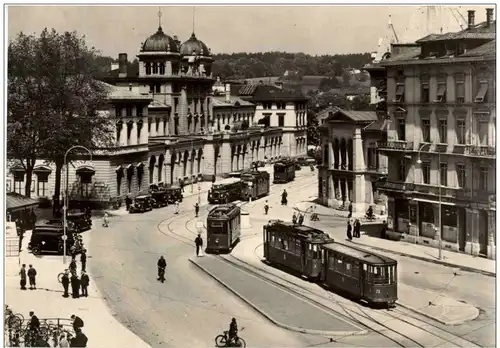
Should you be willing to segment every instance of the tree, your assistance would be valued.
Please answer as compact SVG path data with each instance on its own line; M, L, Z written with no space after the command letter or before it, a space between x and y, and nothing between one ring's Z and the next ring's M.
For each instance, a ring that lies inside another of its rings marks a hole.
M71 146L80 145L92 149L111 146L113 130L112 120L100 111L105 109L109 90L107 85L92 78L99 71L98 59L99 53L93 48L88 48L83 37L74 32L59 33L45 29L38 38L32 35L19 34L9 45L8 59L9 64L8 77L9 81L8 106L9 114L8 123L13 132L9 134L9 154L16 158L30 159L27 168L27 183L31 183L32 165L36 159L44 158L56 164L56 179L54 196L59 198L61 185L61 175L65 153ZM15 147L21 145L26 138L30 138L29 143L19 149Z
M310 109L308 109L307 114L307 126L308 124L307 133L307 141L308 145L313 145L318 146L320 142L320 137L318 127L319 127L319 123L317 117L317 113Z

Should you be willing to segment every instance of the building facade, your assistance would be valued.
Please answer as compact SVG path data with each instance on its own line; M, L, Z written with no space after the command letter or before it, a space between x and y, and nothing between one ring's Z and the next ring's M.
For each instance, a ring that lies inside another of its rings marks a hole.
M375 111L348 111L329 107L328 116L324 117L320 130L321 135L320 139L323 152L323 161L318 172L318 196L322 205L338 208L347 208L350 202L353 206L353 211L362 212L366 211L369 206L376 206L376 214L385 211L385 202L383 197L379 197L377 190L377 183L387 175L387 158L379 154L376 146L377 142L385 138L385 124L383 119L379 120Z
M469 11L469 27L460 32L428 36L418 41L419 47L391 57L380 63L386 68L387 80L387 107L391 123L387 142L378 143L379 150L388 156L388 181L379 189L388 196L388 217L389 229L400 234L403 239L436 247L440 244L446 249L495 258L496 232L496 170L495 57L495 23L492 10L488 9L485 23L475 24L475 12Z

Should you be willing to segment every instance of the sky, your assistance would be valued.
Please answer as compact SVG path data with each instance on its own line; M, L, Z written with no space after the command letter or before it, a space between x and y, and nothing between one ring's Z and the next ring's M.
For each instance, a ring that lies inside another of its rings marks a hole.
M116 57L122 52L127 53L130 60L138 53L141 43L157 30L159 22L158 12L161 8L161 22L164 32L171 36L177 35L182 42L188 39L193 31L193 10L194 14L194 31L199 38L215 53L283 51L290 52L303 52L309 54L334 54L375 52L380 38L386 38L381 41L387 43L393 35L388 25L389 14L399 40L405 42L414 41L443 27L443 32L461 30L450 8L442 6L398 6L394 5L372 6L342 6L338 5L310 6L231 6L227 5L211 6L135 6L126 5L98 6L8 6L8 36L11 40L21 31L25 33L40 33L44 27L53 28L61 32L75 30L86 37L88 45L96 47L105 55ZM462 6L453 6L467 19L467 9L476 10L475 20L477 24L485 18L486 6Z

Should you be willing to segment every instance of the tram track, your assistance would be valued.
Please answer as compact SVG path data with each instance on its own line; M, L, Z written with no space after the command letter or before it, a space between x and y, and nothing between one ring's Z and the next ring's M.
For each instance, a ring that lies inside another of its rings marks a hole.
M425 347L430 345L413 335L413 337L391 327L390 323L398 321L401 327L401 323L413 332L417 331L442 341L438 346L445 346L443 345L458 347L481 347L475 343L426 321L424 321L413 316L411 318L394 315L391 310L377 311L376 315L384 318L375 318L374 315L367 313L361 304L356 304L349 300L343 301L333 298L333 294L322 295L319 293L272 273L247 263L231 255L218 256L231 264L236 264L239 269L247 271L263 280L267 281L283 289L314 303L314 304L329 308L332 312L347 318L375 333L382 335L402 347L414 346ZM345 314L342 313L325 305L310 297L311 295L326 301L332 302L342 310ZM405 311L399 310L402 315L409 316ZM281 282L269 278L269 276L279 279ZM378 326L374 329L374 323Z

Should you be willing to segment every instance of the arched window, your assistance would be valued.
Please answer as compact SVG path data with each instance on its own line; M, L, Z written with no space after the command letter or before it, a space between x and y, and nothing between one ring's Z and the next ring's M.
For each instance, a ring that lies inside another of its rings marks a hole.
M166 74L165 73L165 63L161 62L159 65L159 73L162 75Z
M149 62L145 64L146 75L151 75L151 62L150 64Z
M158 65L157 63L153 63L152 67L153 73L154 74L158 74Z

